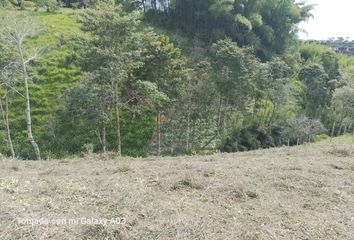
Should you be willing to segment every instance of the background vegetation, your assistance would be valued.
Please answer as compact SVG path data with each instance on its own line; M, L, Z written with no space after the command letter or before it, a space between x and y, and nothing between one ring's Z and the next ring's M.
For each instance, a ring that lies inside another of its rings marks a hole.
M119 155L142 156L153 154L175 155L221 151L229 152L298 144L315 140L318 134L337 135L352 132L354 125L354 57L336 53L331 47L315 42L302 42L297 39L298 24L311 16L312 6L289 0L150 0L141 1L125 0L110 1L86 0L72 1L40 0L36 1L6 0L0 3L0 31L1 109L0 150L2 154L32 159L36 157L33 146L28 139L28 124L25 112L26 106L24 72L20 67L18 49L9 39L18 29L7 24L12 19L32 19L27 28L34 31L24 39L23 49L27 51L29 59L34 52L39 54L25 64L28 73L33 133L43 158L62 157L89 152L116 151Z

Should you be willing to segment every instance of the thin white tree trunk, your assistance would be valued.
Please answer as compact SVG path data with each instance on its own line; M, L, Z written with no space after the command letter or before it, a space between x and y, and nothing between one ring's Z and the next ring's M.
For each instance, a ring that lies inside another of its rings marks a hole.
M221 123L222 107L222 97L220 96L218 111L217 118L217 134L220 138L221 134Z
M114 89L115 105L116 123L117 144L117 152L119 157L121 157L122 153L122 149L121 134L120 116L119 100L118 89L118 84L116 81L114 84Z
M331 136L331 140L330 140L331 142L334 136L334 133L336 125L336 122L334 122L332 126Z
M347 133L348 126L346 125L344 126L344 130L343 134L346 135Z
M337 133L337 136L340 136L342 132L344 117L344 109L342 109L342 111L341 118L339 123L340 125L339 124L339 129Z
M160 156L161 156L161 114L160 110L157 110L157 138L158 144L157 155Z
M171 136L171 140L170 143L171 141L171 145L170 152L172 156L174 153L175 136L175 124L173 120L171 118L171 132L172 132Z
M190 110L188 110L187 123L187 127L186 142L186 149L187 153L189 152L190 148L189 144L190 142Z
M103 126L102 141L103 148L103 152L106 153L107 149L106 140L106 126Z
M31 107L30 102L30 101L28 77L27 69L22 50L22 48L21 44L18 44L18 48L21 59L21 62L23 74L23 78L25 86L25 93L26 107L26 111L27 131L28 139L32 146L37 160L41 160L41 156L40 152L39 147L33 136L32 129Z
M0 106L2 114L5 127L7 131L7 139L8 147L9 147L12 159L16 158L15 157L15 153L12 140L10 127L9 124L8 107L8 100L6 95L5 100L5 109L4 111L3 105L1 99L0 100Z

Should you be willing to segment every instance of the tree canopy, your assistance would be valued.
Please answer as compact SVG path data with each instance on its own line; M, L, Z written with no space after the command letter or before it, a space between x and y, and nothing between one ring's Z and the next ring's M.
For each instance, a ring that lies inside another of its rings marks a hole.
M96 152L116 152L117 156L126 155L132 156L165 155L242 151L286 145L295 145L315 140L318 134L339 135L353 130L354 57L338 54L337 44L346 45L347 41L339 39L327 42L301 41L297 38L298 24L310 18L313 6L293 0L95 0L66 0L61 3L55 0L17 1L1 1L0 19L4 22L10 15L38 23L37 34L31 34L30 25L0 24L0 151L10 156L25 158L44 158L59 157ZM11 43L19 37L20 30L25 30L25 35L17 45ZM83 8L78 11L60 8L59 6L72 9Z

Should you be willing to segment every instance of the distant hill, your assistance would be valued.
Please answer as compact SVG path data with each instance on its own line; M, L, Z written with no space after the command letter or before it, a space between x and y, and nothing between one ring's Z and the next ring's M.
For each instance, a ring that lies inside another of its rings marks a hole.
M350 40L342 38L338 38L336 39L323 40L317 42L321 43L320 44L328 46L338 53L340 53L345 54L350 56L354 56L354 40Z

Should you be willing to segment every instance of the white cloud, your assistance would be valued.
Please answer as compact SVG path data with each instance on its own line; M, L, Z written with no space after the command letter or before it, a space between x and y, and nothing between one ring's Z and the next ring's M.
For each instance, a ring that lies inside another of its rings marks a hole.
M315 39L320 40L327 39L333 37L348 37L354 39L354 0L308 0L305 2L312 4L317 4L313 12L314 18L309 20L307 23L302 23L299 27L305 30L309 34L307 35L302 33L298 36L303 39Z

